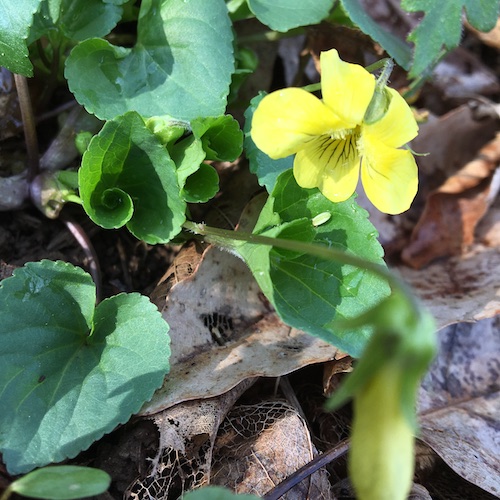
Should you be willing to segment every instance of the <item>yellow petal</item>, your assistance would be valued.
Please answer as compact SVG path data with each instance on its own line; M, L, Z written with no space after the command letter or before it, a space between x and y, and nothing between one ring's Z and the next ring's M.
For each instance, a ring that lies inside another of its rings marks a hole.
M353 128L357 125L361 124L367 108L373 95L375 86L375 78L360 65L348 63L341 60L336 49L325 52L322 52L320 57L321 65L321 84L323 100L327 106L345 122L345 128Z
M359 156L354 136L349 136L343 140L333 140L328 136L318 137L304 149L298 152L294 161L294 175L297 182L301 187L308 188L318 187L324 196L334 202L344 201L352 195L356 187L359 177Z
M387 146L397 148L407 143L417 136L418 130L418 126L410 107L399 93L393 89L387 88L391 96L390 105L385 115L378 121L370 125L363 125L363 133L370 136L372 142L380 141Z
M274 92L264 97L255 111L252 120L251 136L257 147L272 158L284 158L300 150L319 135L333 133L339 126L339 119L317 98L305 90L297 88L289 88Z
M410 151L386 147L380 143L373 143L364 141L363 156L361 170L361 176L364 189L368 197L375 207L386 214L398 214L408 210L418 190L418 175L417 166L414 158Z

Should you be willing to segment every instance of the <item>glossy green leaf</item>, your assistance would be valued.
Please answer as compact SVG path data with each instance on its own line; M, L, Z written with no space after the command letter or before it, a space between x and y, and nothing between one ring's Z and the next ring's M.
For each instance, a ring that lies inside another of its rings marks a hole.
M183 495L182 500L259 500L260 497L254 495L246 494L238 494L233 492L228 489L222 487L216 486L208 486L187 493Z
M10 486L10 490L26 497L53 500L69 500L76 499L98 495L106 491L110 485L111 479L107 473L98 469L87 467L66 465L41 468L30 473L13 482Z
M27 44L27 40L30 28L33 22L33 15L38 10L41 0L0 0L0 65L6 68L12 72L21 74L25 76L32 76L33 72L33 68L29 58Z
M409 68L411 57L411 50L410 46L393 34L387 31L381 26L369 15L368 10L360 0L341 0L341 4L353 23L362 31L383 47L387 52L399 65L405 69Z
M121 6L128 0L43 0L39 10L35 16L29 39L33 41L52 30L57 30L67 38L78 41L93 37L101 37L107 35L117 24L121 19L123 11Z
M218 116L224 113L234 64L231 26L224 0L149 0L142 2L137 30L137 43L132 49L115 46L104 40L95 38L83 41L73 49L67 61L65 74L71 90L77 99L87 110L104 119L110 119L133 109L145 117L164 115L188 121L201 116Z
M79 175L80 194L85 211L94 222L108 229L126 226L137 238L152 244L168 242L179 233L185 218L185 203L180 197L175 164L171 159L167 150L146 126L142 118L136 112L131 112L106 123L98 135L93 138L83 157Z
M327 17L333 5L334 0L248 0L248 4L250 9L261 22L274 30L284 32L296 27L314 24L317 24Z
M210 165L204 163L199 166L196 172L188 177L182 190L181 189L181 194L186 201L190 203L203 203L213 198L217 193L219 189L219 177L217 171Z
M196 139L193 135L188 135L169 147L170 154L177 168L177 175L180 188L183 188L186 182L187 178L198 170L204 160L206 155L204 151L200 140Z
M354 318L367 311L389 294L387 282L363 269L320 258L313 255L280 250L265 246L245 243L238 250L246 261L264 293L285 323L318 336L354 356L360 355L371 332L370 327L352 331L341 331L335 328L335 319ZM362 258L383 265L383 251L377 240L378 234L368 219L366 211L360 208L353 198L341 203L334 203L326 199L317 189L302 189L296 183L290 170L281 175L254 228L254 234L313 243L348 252ZM325 218L327 212L332 215Z
M216 117L199 118L191 122L191 128L194 136L201 140L202 146L206 154L206 159L216 161L233 161L238 158L242 151L243 134L237 121L231 115L225 115Z
M0 450L10 473L17 474L74 456L86 449L96 440L130 418L161 384L169 368L169 345L168 326L154 305L145 297L138 294L122 294L106 299L95 307L95 286L89 274L67 263L46 261L27 264L16 270L13 276L2 281L0 287Z
M489 31L494 28L500 11L500 0L457 0L449 2L437 2L433 0L402 0L402 7L410 12L424 12L424 17L420 23L409 36L409 40L415 43L414 59L409 76L417 77L435 63L443 50L451 50L458 46L462 32L462 14L464 9L471 25L481 31Z
M245 112L244 141L244 149L246 157L249 161L250 171L257 176L259 184L265 187L269 194L273 190L279 175L283 172L292 168L294 155L282 159L274 160L257 148L250 135L252 119L254 112L260 102L266 94L262 92L251 100L250 105Z

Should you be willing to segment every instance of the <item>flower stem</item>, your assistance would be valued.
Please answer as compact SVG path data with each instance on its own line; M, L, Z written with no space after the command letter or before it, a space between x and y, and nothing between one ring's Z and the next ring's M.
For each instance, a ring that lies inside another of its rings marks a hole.
M405 282L400 279L386 267L363 259L343 251L315 244L292 240L276 238L239 231L231 231L207 226L204 224L187 221L183 224L184 228L196 234L204 237L207 242L226 249L237 251L239 245L234 242L239 241L245 242L249 244L266 245L316 256L321 258L364 269L386 280L393 289L400 290L407 299L416 316L420 318L421 308L416 298Z

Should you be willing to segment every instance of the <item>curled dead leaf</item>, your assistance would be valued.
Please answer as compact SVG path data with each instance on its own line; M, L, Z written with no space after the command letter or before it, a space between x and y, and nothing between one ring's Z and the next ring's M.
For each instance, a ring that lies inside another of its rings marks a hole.
M454 175L447 179L443 185L429 194L423 213L413 231L409 245L402 251L402 260L411 267L418 269L428 264L436 258L463 253L474 241L474 232L478 223L486 213L497 193L500 184L494 181L495 177L494 173L500 160L500 133L494 139L481 149L476 159L468 163Z

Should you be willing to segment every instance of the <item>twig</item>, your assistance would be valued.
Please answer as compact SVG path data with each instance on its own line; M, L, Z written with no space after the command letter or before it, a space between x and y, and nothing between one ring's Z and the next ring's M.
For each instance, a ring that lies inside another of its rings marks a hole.
M30 182L37 176L39 169L39 153L35 119L34 115L26 77L18 74L14 74L14 77L17 90L23 125L27 153L28 173L28 182Z
M296 471L262 497L265 500L277 500L295 486L305 479L313 474L321 468L345 454L349 448L349 439L344 439L334 447L323 454L317 456L307 464Z
M96 303L99 303L101 299L101 295L102 285L101 287L102 277L97 254L88 236L82 227L67 216L61 214L60 219L66 226L83 250L87 258L89 263L88 265L90 273L94 281L96 288Z

